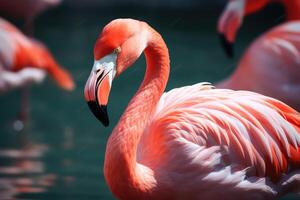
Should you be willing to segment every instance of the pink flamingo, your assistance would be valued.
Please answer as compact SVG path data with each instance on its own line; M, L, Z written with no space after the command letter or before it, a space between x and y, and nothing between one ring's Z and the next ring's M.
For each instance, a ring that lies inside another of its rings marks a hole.
M38 83L42 81L47 73L57 82L60 87L67 90L72 90L74 87L74 83L70 74L59 65L45 46L39 41L27 37L23 34L14 26L0 17L0 89L0 94L16 88L24 87L33 83ZM25 121L27 109L26 107L26 103L22 103L21 108L21 119Z
M283 4L285 8L287 15L287 20L290 21L300 19L300 0L230 0L226 6L226 7L218 21L218 25L217 29L221 37L222 44L224 48L226 53L229 57L233 57L233 46L236 36L237 32L241 25L243 20L244 16L251 14L258 11L271 2L279 2Z
M105 178L113 194L119 199L190 199L233 200L237 198L244 200L257 199L271 200L291 192L300 192L300 114L285 104L275 99L252 92L221 89L214 89L209 83L202 83L175 89L163 94L169 75L169 56L167 47L159 33L143 22L130 19L117 19L106 25L96 42L94 50L94 65L85 87L84 95L92 112L104 125L108 127L107 103L113 78L119 75L138 59L141 54L145 53L147 66L144 80L115 127L107 143L105 156L104 171Z
M32 34L33 30L33 23L36 17L50 7L52 7L58 5L63 0L10 0L0 0L0 13L19 19L23 19L25 23L24 26L25 32Z
M300 112L300 21L293 21L274 28L257 39L253 42L242 57L236 70L231 76L217 85L217 88L225 88L237 90L248 90L256 92L279 99Z

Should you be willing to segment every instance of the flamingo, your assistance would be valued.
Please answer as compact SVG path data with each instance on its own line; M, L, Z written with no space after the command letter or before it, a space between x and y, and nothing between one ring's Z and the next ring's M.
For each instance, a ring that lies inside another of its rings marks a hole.
M0 94L18 88L27 86L33 83L40 83L44 78L47 72L56 81L61 88L69 91L74 89L74 83L70 74L57 63L44 44L34 39L27 37L23 34L14 26L4 19L0 18ZM21 108L21 120L26 121L26 111L25 104L22 103Z
M62 0L15 0L11 1L5 0L0 0L0 13L15 18L24 20L24 29L26 33L31 35L33 32L33 24L35 19L40 13L44 12L48 8L56 6L61 3Z
M244 16L251 14L265 7L268 3L273 2L278 2L282 3L285 8L286 12L286 17L288 21L291 21L300 19L300 0L229 0L229 1L224 10L220 18L219 19L217 29L221 39L222 45L226 53L229 57L233 57L233 46L236 36L237 32L241 25L243 21Z
M300 21L293 21L285 23L274 28L264 34L252 43L240 60L237 68L230 77L216 85L219 88L225 88L237 90L248 90L256 92L279 99L300 112Z
M106 148L104 166L104 175L109 188L116 197L123 200L148 199L206 199L215 200L219 199L230 200L240 199L245 200L257 199L262 200L272 200L291 192L300 193L300 113L278 100L249 91L235 91L227 89L215 89L208 83L201 83L174 89L163 94L168 79L170 63L168 49L160 34L144 22L131 19L116 19L105 26L95 44L94 51L94 65L85 86L84 93L85 98L92 112L105 126L109 125L107 110L108 99L113 79L118 76L136 61L144 51L147 65L144 80L109 137Z

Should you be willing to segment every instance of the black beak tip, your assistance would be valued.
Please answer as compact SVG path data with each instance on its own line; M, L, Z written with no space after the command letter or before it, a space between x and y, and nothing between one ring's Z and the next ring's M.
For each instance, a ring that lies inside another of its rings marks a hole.
M234 50L233 43L229 42L226 38L224 34L219 34L220 39L221 43L222 46L225 51L226 55L230 58L233 58L234 56Z
M110 126L109 125L109 118L107 112L107 106L105 105L97 105L99 104L95 101L91 101L87 102L90 109L96 118L106 127Z
M109 125L109 120L107 116L107 120L105 120L101 121L104 126L104 127L108 127Z

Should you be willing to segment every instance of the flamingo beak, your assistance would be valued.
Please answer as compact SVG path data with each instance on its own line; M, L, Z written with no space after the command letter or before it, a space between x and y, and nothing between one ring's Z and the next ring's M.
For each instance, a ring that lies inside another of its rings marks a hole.
M233 1L229 1L218 22L218 27L217 27L219 34L221 44L226 53L228 57L233 58L234 56L234 44L233 46L236 36L236 35L240 27L243 20L244 14L245 14L246 0L231 0Z
M233 58L234 56L234 47L233 42L231 42L225 38L227 37L222 33L220 33L219 36L221 42L221 46L222 46L226 54L229 58Z
M116 65L116 55L109 55L100 60L96 60L93 67L92 71L89 77L85 86L84 93L85 99L87 102L90 109L97 119L106 127L109 125L109 118L107 112L107 107L108 99L112 83L113 78L115 77L116 71L115 67Z

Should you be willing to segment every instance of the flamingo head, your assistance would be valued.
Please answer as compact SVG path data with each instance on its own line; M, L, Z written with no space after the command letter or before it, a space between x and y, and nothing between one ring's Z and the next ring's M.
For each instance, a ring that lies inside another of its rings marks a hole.
M233 45L235 40L236 34L238 30L241 25L244 16L246 3L245 0L231 0L227 5L220 18L219 17L218 25L217 29L220 36L222 46L224 49L228 57L232 58L234 55L233 49Z
M103 124L105 126L109 126L109 120L107 112L107 107L108 99L113 79L134 63L139 57L141 55L147 44L145 32L143 27L145 23L136 20L128 19L117 19L106 25L95 43L94 52L94 64L92 70L85 86L84 93L85 98L92 112Z

